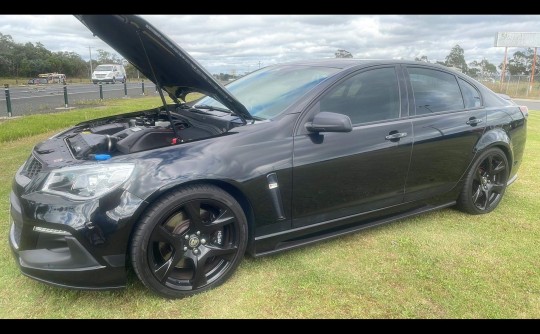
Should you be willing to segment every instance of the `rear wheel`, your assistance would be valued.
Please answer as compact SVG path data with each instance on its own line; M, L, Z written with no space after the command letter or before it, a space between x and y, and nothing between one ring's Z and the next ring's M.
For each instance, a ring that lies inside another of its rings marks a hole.
M243 257L247 242L247 222L242 209L233 197L218 187L207 185L198 185L182 188L156 201L141 220L134 234L131 251L132 264L140 280L149 288L160 295L169 298L179 298L210 289L222 283L230 277Z
M458 200L458 208L463 211L472 214L483 214L493 211L498 205L502 199L507 185L509 170L508 161L503 151L498 148L491 148L484 152L477 158L468 174L463 188Z

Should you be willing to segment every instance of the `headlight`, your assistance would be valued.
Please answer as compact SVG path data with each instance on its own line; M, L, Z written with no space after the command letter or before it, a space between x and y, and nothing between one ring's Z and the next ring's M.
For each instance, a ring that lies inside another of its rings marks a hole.
M131 176L134 168L134 164L120 163L115 164L91 165L62 168L51 172L47 178L42 189L43 192L57 194L78 200L83 200L95 198L103 195L117 188Z

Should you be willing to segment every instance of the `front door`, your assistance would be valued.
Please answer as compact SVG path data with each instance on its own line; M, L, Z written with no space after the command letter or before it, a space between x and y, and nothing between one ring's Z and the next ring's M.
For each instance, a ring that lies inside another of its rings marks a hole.
M322 133L318 134L302 133L294 137L293 176L293 226L298 227L323 222L402 203L405 183L412 148L412 125L408 119L402 118L402 112L407 113L405 87L400 88L396 68L391 66L360 71L336 84L323 95L310 112L314 114L320 111L341 113L349 116L353 124L352 133Z

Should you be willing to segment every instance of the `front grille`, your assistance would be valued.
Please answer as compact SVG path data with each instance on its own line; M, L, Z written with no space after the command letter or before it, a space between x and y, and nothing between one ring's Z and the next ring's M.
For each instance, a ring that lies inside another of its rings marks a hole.
M98 78L104 78L107 76L104 74L96 74L95 77Z
M24 166L22 173L24 175L31 179L33 179L42 169L42 164L33 156L31 156Z

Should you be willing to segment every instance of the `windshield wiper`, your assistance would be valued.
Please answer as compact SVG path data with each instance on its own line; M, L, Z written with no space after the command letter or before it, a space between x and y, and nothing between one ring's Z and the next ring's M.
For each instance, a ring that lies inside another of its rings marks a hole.
M231 114L234 114L231 110L224 108L207 105L203 104L198 104L200 105L194 105L194 108L199 109L206 109L212 111L212 110L219 111Z
M239 117L245 125L247 123L245 119L241 115L234 112L226 108L221 107L217 107L204 104L197 104L199 105L194 105L193 108L198 109L205 109L211 111L218 111L228 113L235 116ZM254 121L256 117L253 117L253 119ZM261 119L259 118L258 118L259 120Z

